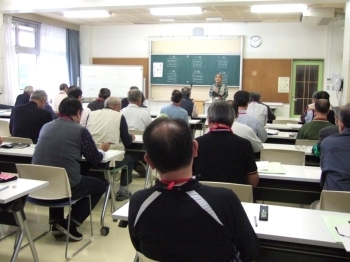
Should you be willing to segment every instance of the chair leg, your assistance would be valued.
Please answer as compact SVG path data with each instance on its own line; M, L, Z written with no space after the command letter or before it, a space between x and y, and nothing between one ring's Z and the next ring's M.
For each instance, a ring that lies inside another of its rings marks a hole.
M136 253L134 258L134 262L139 262L139 259L137 253Z
M69 234L66 235L66 240L65 257L67 261L73 260L71 259L93 241L93 228L91 211L91 197L89 194L89 200L90 218L91 236L89 240L87 241L79 248L73 253L69 255L68 254L69 236ZM71 222L71 205L69 206L68 223L67 228L67 232L69 232L69 230Z

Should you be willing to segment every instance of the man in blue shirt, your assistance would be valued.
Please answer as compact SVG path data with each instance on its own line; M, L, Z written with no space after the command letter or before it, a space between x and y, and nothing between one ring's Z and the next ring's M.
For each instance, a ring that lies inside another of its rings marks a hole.
M342 191L350 191L350 161L349 163L350 155L350 102L348 104L340 108L338 124L339 128L339 134L329 136L322 141L321 146L321 160L320 164L322 169L321 184L325 190Z
M172 104L165 106L161 108L160 114L164 114L168 116L171 119L180 119L184 120L188 125L189 123L188 118L188 114L186 110L180 107L183 96L181 92L180 91L175 89L176 90L173 90L171 97Z

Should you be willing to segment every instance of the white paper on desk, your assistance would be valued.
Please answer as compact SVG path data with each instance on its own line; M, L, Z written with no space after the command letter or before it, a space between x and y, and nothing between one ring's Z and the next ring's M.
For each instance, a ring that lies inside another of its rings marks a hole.
M343 235L345 236L340 236L340 238L347 252L350 252L350 225L340 225L342 226L337 226L337 230L339 234Z
M287 126L291 128L300 128L303 126L301 124L297 124L287 123Z
M279 174L284 174L286 173L280 162L268 162L268 169L259 169L258 167L258 172L264 173Z
M268 170L269 166L269 162L267 161L257 161L256 163L258 170Z
M270 129L266 129L266 132L271 135L275 135L279 133L279 131L278 130Z

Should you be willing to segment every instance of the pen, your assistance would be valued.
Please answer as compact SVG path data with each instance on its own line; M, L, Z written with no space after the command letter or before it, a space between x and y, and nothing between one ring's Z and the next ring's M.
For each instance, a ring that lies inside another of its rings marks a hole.
M0 191L5 189L8 188L9 188L9 186L5 186L5 187L0 188Z
M258 225L256 216L254 216L255 226L256 228Z

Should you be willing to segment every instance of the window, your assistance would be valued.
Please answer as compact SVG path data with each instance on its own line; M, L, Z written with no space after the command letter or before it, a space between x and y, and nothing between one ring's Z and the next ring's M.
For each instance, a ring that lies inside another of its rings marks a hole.
M40 34L39 35L40 28L40 24L33 22L20 19L16 18L12 18L12 33L13 41L15 45L16 56L18 68L19 82L19 88L21 92L27 85L35 85L36 81L37 58L40 52L39 44Z

